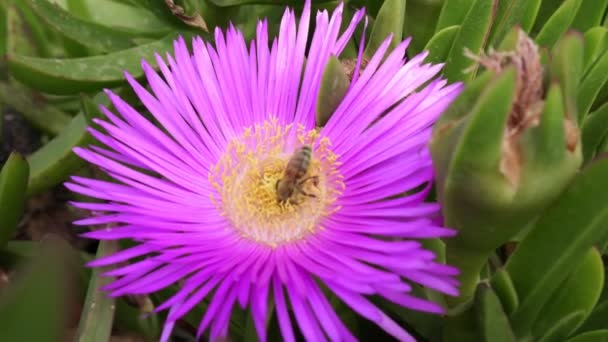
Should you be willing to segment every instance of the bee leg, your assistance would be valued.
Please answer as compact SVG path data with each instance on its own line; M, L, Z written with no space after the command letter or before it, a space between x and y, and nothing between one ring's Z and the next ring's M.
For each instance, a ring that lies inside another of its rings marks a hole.
M305 192L305 191L300 188L298 188L299 193L308 197L316 198L317 196L313 194Z
M312 180L314 186L317 187L319 182L319 176L317 175L313 176L311 176L303 179L298 182L298 185L302 185L306 182L310 180Z

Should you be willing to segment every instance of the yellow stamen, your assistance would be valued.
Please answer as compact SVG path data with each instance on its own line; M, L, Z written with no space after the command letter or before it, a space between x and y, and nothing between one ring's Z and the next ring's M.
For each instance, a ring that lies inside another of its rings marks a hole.
M242 236L273 247L283 244L299 240L321 228L321 219L339 209L334 203L344 190L343 178L338 169L338 157L331 149L330 138L324 137L316 130L307 131L303 125L298 125L295 134L295 142L292 136L293 125L280 125L274 116L260 124L245 128L241 136L230 141L226 151L217 164L212 167L209 176L210 183L216 190L211 199L218 209ZM279 203L277 199L276 184L282 177L288 161L298 147L305 144L312 147L312 157L308 171L304 178L317 175L318 183L306 181L303 185L304 192L315 195L311 198L296 191L290 201Z

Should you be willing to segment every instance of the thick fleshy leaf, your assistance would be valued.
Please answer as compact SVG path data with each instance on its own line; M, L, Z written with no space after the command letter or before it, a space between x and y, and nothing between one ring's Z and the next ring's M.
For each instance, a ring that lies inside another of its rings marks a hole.
M128 71L131 75L137 78L143 76L143 71L140 65L142 59L154 60L154 53L162 53L172 51L172 46L177 34L171 34L161 40L129 49L104 55L90 57L69 59L50 59L13 55L7 55L9 71L16 79L33 88L53 94L76 94L83 91L92 91L107 87L115 86L124 82L124 70Z
M608 47L608 29L602 26L598 26L588 30L584 35L584 47L585 51L584 56L584 67L587 71L590 67L596 60Z
M445 0L440 13L435 32L439 32L444 29L448 27L457 25L461 25L468 12L475 1L476 0Z
M403 33L403 37L413 37L413 38L407 52L409 56L414 56L422 51L435 32L436 26L442 7L443 3L439 1L415 0L411 0L407 2L407 6L405 14Z
M496 15L489 39L490 45L495 45L502 40L505 34L517 25L524 31L528 33L530 31L538 13L542 0L504 0L498 2L498 7L496 13Z
M133 47L134 43L131 38L130 32L126 31L122 31L78 18L57 5L52 3L47 0L22 0L50 27L57 31L66 37L82 45L100 52L108 52L126 49Z
M536 37L536 42L542 47L552 47L562 36L568 29L573 21L578 10L583 0L566 0L548 20Z
M608 329L604 329L600 330L597 330L584 333L571 338L566 341L567 342L608 342Z
M584 50L582 37L576 33L569 33L560 39L553 49L551 63L549 67L551 78L557 80L562 90L563 96L565 101L567 116L571 118L578 118L579 124L582 119L582 114L578 112L576 102L578 94L578 88L583 69L583 56Z
M404 23L406 8L406 0L385 0L379 11L372 29L369 41L366 47L364 54L368 59L372 57L375 52L382 43L392 33L392 41L388 50L394 49L402 40Z
M22 14L18 7L14 4L9 4L5 3L6 11L6 36L2 36L2 44L5 44L6 54L16 53L26 55L46 55L50 54L48 50L48 42L45 41L45 45L39 45L35 43L33 37L32 39L28 38L27 32L31 29L26 23ZM29 8L23 6L28 12ZM2 64L6 65L5 59Z
M476 291L474 303L477 317L477 322L482 340L488 342L515 342L515 337L510 327L508 318L504 310L498 297L491 287L481 282Z
M0 247L4 245L15 233L18 223L24 211L25 199L25 192L27 188L27 182L29 174L29 167L27 162L19 153L12 153L2 167L0 173Z
M23 53L29 55L29 51L19 48L25 45L32 45L38 56L49 57L52 55L52 48L49 33L46 28L40 20L24 2L23 0L8 2L8 11L13 13L9 15L9 29L8 46L7 53Z
M296 4L299 5L303 5L306 0L245 0L208 0L215 5L223 7L235 6L247 4L262 4L283 5L290 5L292 6ZM328 2L332 2L335 0L314 0L315 4L320 4Z
M445 77L451 82L471 79L474 75L474 71L467 74L463 73L467 68L474 64L473 60L465 55L465 48L478 55L484 48L486 44L494 18L496 7L499 1L495 0L476 0L472 5L463 20L450 51L444 71Z
M104 292L99 289L113 281L111 277L105 277L101 274L110 269L103 268L95 268L92 273L87 292L86 298L84 303L77 334L77 341L84 342L107 342L111 334L115 307L115 299L109 296ZM103 257L113 254L118 251L118 243L115 241L100 241L97 252L97 258Z
M605 104L586 118L583 124L582 131L582 140L583 154L585 162L590 161L597 153L602 143L608 136L608 104Z
M0 2L0 37L3 37L0 40L0 55L6 54L7 50L7 40L6 38L8 33L7 26L7 13L8 5L1 1ZM0 68L4 67L3 66L3 62L0 62Z
M323 74L316 106L316 126L324 126L341 102L350 85L350 81L344 70L342 63L335 57L331 57L328 62Z
M460 25L452 25L444 28L438 32L434 35L432 37L424 48L424 50L428 51L428 55L425 62L431 63L435 63L444 62L447 58L451 49L455 39L460 29Z
M591 248L586 254L578 266L561 285L542 310L542 314L534 324L533 329L533 336L538 337L544 336L547 332L563 318L574 312L584 312L583 316L577 316L579 321L571 321L570 330L566 332L565 327L560 331L565 336L569 336L576 328L582 324L586 317L590 314L598 300L604 285L604 268L601 255L595 248Z
M608 234L608 193L596 190L608 186L608 159L599 159L588 166L577 175L566 190L549 209L545 211L508 260L505 268L510 274L520 300L519 308L511 315L513 326L519 336L525 335L531 328L534 321L538 316L543 306L564 280L577 266L593 244L603 242Z
M545 334L538 339L539 342L559 342L564 341L567 337L569 332L573 330L578 322L579 322L583 319L585 315L583 311L577 311L569 314L561 319L553 325L550 328Z
M14 84L0 83L0 101L16 110L33 126L41 131L51 135L57 135L69 122L71 118L68 114L51 105L40 95L24 87Z
M570 28L583 32L595 26L600 25L602 20L605 13L608 8L608 0L597 0L593 1L583 1Z
M508 272L507 272L502 268L496 271L492 277L491 281L491 285L494 290L499 298L502 304L502 306L506 314L509 315L516 310L519 304L519 298L516 291L513 283Z
M23 341L54 342L64 340L63 336L68 305L68 288L69 270L66 266L65 242L60 242L49 238L39 254L27 265L18 279L12 283L10 287L3 290L0 299L0 329L3 341Z
M580 84L578 94L577 103L580 116L584 119L591 107L600 91L608 82L608 50L605 50L604 52L587 71Z
M91 124L93 118L101 115L96 105L101 103L105 97L102 95L96 97L94 101L83 96L83 111L73 118L64 130L58 135L27 158L30 165L30 177L27 191L28 195L33 195L48 189L58 184L63 181L72 173L87 163L76 155L71 150L77 146L84 146L93 142L93 139L87 131L87 127Z

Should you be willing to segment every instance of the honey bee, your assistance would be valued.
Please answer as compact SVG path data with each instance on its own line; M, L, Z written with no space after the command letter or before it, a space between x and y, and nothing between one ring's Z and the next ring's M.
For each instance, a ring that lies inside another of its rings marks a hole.
M277 181L276 186L277 199L279 203L283 203L288 200L295 205L294 195L301 194L310 197L316 197L315 195L305 192L303 188L304 184L308 181L313 181L314 186L318 186L318 176L303 177L307 174L311 161L312 151L310 146L304 145L296 150L288 162L284 171L283 177Z

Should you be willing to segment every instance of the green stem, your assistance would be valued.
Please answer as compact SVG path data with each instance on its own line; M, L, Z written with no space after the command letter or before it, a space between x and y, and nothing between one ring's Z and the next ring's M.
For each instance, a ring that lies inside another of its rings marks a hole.
M487 261L487 258L490 253L483 253L462 247L455 244L448 240L446 244L446 263L458 268L460 271L459 279L460 283L460 295L457 297L448 297L447 301L450 308L452 308L468 301L473 298L476 287L479 280L479 276L480 272Z

